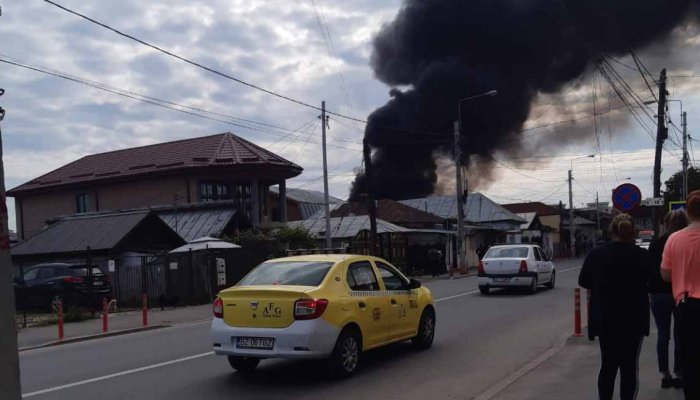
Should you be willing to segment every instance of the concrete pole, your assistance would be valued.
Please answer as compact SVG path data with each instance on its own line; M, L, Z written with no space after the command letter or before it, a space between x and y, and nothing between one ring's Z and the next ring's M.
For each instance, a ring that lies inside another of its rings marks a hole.
M331 226L330 219L329 191L327 160L326 138L327 116L326 117L325 101L322 101L322 112L321 116L322 136L323 169L324 191L324 200L325 218L326 232L325 236L326 240L326 248L331 250L332 246Z
M599 196L597 190L596 193L596 212L597 232L597 236L601 234L600 214L599 200Z
M15 316L15 305L14 290L12 280L12 269L9 245L8 217L7 213L4 174L4 166L2 160L2 139L0 131L0 361L0 390L3 399L12 400L21 400L21 389L16 325ZM4 117L5 111L0 106L0 122ZM0 88L0 97L5 91Z
M575 228L574 217L573 198L572 183L573 179L572 172L571 168L568 172L569 196L569 205L570 209L569 214L569 224L570 246L571 256L575 258Z
M463 182L461 160L460 131L459 121L454 123L454 136L456 175L457 216L457 223L458 227L456 248L457 252L457 268L461 271L463 267L464 257L463 245L464 241L464 213L463 190Z
M653 173L653 197L657 198L661 197L661 168L663 145L668 136L668 129L665 125L666 123L665 116L667 101L666 80L667 82L666 69L662 69L659 81L659 96L657 118L657 130L655 156L655 161ZM655 238L659 236L659 227L660 223L659 212L659 207L652 207L652 224Z

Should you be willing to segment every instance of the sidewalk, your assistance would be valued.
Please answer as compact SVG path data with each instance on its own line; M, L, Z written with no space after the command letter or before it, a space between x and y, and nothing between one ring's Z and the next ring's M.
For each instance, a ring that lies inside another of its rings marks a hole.
M149 309L148 318L149 326L165 326L200 321L210 319L212 315L212 309L210 303L201 306L181 307L163 310L157 309ZM18 348L22 348L43 345L58 340L58 330L57 325L48 325L50 326L32 327L18 330ZM84 336L102 334L102 321L101 317L80 322L68 323L64 324L65 339L69 339ZM143 327L141 310L121 313L109 314L109 332Z
M597 399L597 377L600 364L599 357L599 347L597 342L590 342L586 337L581 338L570 338L564 348L559 352L533 370L519 379L493 398L495 400L556 399L579 400ZM640 359L640 380L638 400L683 400L682 390L660 388L660 377L657 371L656 350L656 332L652 332L649 338L645 338ZM619 398L619 374L618 377L615 398Z

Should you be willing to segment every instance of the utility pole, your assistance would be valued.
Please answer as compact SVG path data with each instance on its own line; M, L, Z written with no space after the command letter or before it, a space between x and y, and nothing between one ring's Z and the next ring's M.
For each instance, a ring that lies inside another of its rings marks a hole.
M464 196L463 181L461 159L460 130L460 125L457 120L454 125L454 145L456 173L456 184L457 206L457 223L458 227L456 247L457 255L456 259L457 267L461 272L463 267L464 259L463 243L464 237Z
M560 199L559 204L559 220L560 218L559 225L559 252L560 252L559 256L562 257L564 256L564 250L565 248L563 244L563 224L564 208L563 203Z
M326 130L328 122L328 118L326 114L325 101L322 101L322 113L320 117L322 129L322 142L323 164L324 194L325 222L326 228L326 232L325 236L326 240L326 249L332 249L332 241L330 217L329 194L327 159L326 138Z
M688 195L688 175L689 159L687 145L688 138L687 129L687 112L683 112L682 115L683 142L683 157L682 161L683 169L683 181L682 200L686 200Z
M363 140L363 151L365 170L368 207L368 211L370 222L370 244L369 255L376 255L377 247L377 234L376 211L376 205L373 193L372 192L372 174L373 168L372 164L370 147L365 137Z
M570 206L569 215L569 228L570 244L570 248L571 256L574 257L576 256L575 247L575 224L574 219L573 196L572 186L573 178L572 171L571 168L568 172L569 197L569 208Z
M2 160L2 139L0 131L0 361L0 387L3 394L3 399L14 400L21 400L21 391L15 310L14 288L12 282L12 269L9 244L8 219L4 178L4 168ZM5 110L0 106L0 121L4 120ZM0 96L4 95L4 90L0 88Z
M663 69L660 74L659 87L659 95L657 117L657 131L655 155L655 160L653 178L653 197L657 198L661 197L661 166L663 145L668 136L668 130L665 124L665 117L667 100L666 81L666 69ZM659 232L659 212L658 207L652 207L652 223L654 235L658 236Z

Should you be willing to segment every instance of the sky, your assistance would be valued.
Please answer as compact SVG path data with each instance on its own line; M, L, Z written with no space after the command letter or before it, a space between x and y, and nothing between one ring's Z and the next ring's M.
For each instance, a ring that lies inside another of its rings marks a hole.
M2 125L6 186L12 188L88 154L229 131L256 143L304 167L304 172L287 186L323 191L319 111L269 95L167 56L79 18L41 0L12 0L4 2L0 19L0 59L47 68L121 90L171 102L169 106L211 118L207 119L106 92L96 88L0 62L0 86L7 91L0 101L7 113ZM369 64L374 34L395 15L401 4L399 0L347 0L339 3L322 0L228 0L148 2L133 0L104 0L97 2L56 0L60 4L87 15L127 33L236 78L318 107L324 99L329 110L361 120L388 100L390 88L376 79ZM535 129L539 126L591 116L594 96L598 113L617 107L613 93L599 74L590 72L555 95L540 95L517 147L526 147L528 158L513 157L506 151L494 155L500 162L488 178L472 175L473 188L502 203L525 201L568 202L567 170L573 167L575 206L594 201L597 191L602 201L610 200L612 187L631 181L640 187L644 197L651 197L654 144L653 105L636 122L627 110L614 111L592 118ZM697 55L700 39L694 27L681 26L669 38L637 53L653 74L668 66L670 99L683 101L691 137L700 119L693 114L700 101L700 80L690 76L700 73ZM361 167L363 123L331 116L328 133L328 163L331 195L346 199L355 171ZM614 65L644 100L653 98L630 57L619 57ZM663 157L663 181L680 169L679 135L673 129ZM440 159L438 193L449 193L453 187L454 168L450 159ZM674 101L668 110L675 125L680 126L680 104ZM568 144L551 146L553 134L572 136ZM15 227L14 202L8 199L11 229Z

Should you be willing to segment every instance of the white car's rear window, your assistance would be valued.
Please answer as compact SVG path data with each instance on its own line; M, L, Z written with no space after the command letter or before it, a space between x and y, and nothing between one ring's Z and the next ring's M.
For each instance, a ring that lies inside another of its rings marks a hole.
M484 258L494 259L501 258L528 258L529 248L527 247L497 247L493 248L490 248L486 254L485 254Z

